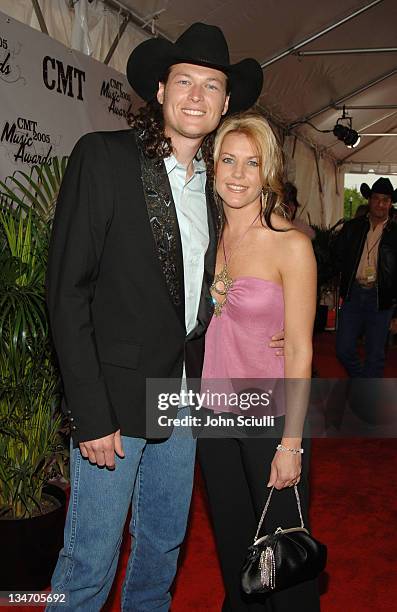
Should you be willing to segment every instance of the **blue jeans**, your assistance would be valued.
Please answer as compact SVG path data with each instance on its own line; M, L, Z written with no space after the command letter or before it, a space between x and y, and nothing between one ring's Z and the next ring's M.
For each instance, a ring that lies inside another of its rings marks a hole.
M52 579L52 592L68 592L69 603L61 609L71 611L98 612L105 603L115 575L125 520L132 500L132 517L129 530L133 538L132 550L127 567L122 596L122 610L136 612L169 611L171 599L169 590L176 572L179 550L185 534L192 490L195 452L195 440L185 432L180 434L174 429L172 436L164 442L149 442L140 438L122 437L125 459L116 458L116 469L112 471L98 467L82 457L79 449L74 449L71 458L71 494L65 528L64 543ZM184 408L177 416L182 416L190 409ZM47 610L54 609L48 605Z
M359 377L366 378L378 378L383 377L385 357L385 347L393 309L378 310L377 303L377 291L376 287L369 289L361 287L355 282L352 288L350 301L345 301L340 311L336 340L336 350L338 359L346 369L349 376L353 378ZM357 343L361 334L365 334L365 359L364 364L360 359L357 350Z

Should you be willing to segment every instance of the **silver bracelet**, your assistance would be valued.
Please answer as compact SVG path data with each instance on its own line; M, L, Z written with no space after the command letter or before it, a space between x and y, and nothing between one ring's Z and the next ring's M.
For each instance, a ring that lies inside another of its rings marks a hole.
M276 448L276 450L281 451L288 451L293 453L294 454L303 454L304 450L303 448L290 448L285 446L281 444L277 444L279 445Z

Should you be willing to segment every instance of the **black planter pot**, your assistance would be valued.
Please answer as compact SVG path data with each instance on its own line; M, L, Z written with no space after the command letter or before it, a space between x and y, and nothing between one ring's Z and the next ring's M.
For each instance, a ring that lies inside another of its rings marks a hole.
M49 586L52 573L56 563L59 551L63 545L63 533L65 517L66 497L65 492L59 487L52 485L46 485L45 493L54 497L60 502L61 506L44 515L23 519L0 520L1 563L2 567L0 574L0 591L15 591L42 590Z
M315 332L323 332L325 329L327 323L328 311L328 307L329 306L321 304L317 306L316 316L315 319L314 328Z

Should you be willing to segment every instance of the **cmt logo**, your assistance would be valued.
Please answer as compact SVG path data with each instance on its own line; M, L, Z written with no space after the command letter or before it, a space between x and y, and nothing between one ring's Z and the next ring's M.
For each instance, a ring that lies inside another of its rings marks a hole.
M58 93L72 97L77 97L78 100L83 100L83 84L85 81L85 72L77 68L67 64L66 71L64 65L60 60L45 56L43 60L43 80L46 87L50 90L56 89Z

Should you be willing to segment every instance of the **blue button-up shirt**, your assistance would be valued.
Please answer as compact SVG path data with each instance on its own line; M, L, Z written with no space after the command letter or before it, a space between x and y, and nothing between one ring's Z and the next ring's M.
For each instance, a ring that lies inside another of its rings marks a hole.
M193 160L193 175L186 181L186 167L179 163L173 155L164 160L170 184L175 205L180 233L183 257L185 304L185 319L186 333L189 334L197 324L197 316L201 293L204 270L204 258L209 242L209 236L205 188L206 182L206 170L204 162ZM181 392L187 392L185 363L183 369Z
M187 335L196 325L204 271L204 258L209 242L209 237L205 189L206 181L206 169L203 161L193 161L194 174L186 181L186 167L179 163L173 155L164 160L174 199L181 239L183 258L185 301L185 322Z

